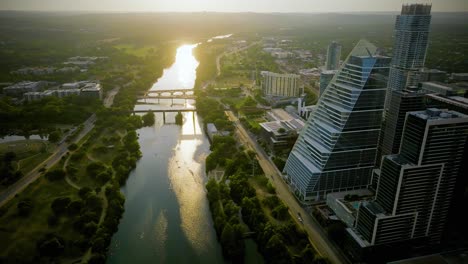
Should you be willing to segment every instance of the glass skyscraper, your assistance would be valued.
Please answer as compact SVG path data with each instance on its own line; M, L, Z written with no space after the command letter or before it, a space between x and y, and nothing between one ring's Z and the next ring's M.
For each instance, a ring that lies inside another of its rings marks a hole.
M327 54L326 69L327 70L336 70L338 69L340 65L341 51L341 45L334 41L328 46Z
M369 183L372 170L374 166L377 145L383 110L388 77L390 58L379 55L375 46L367 41L363 40L358 43L328 86L317 104L317 108L311 115L288 158L284 171L287 180L297 196L304 202L324 199L326 194L332 192L349 190L366 187Z
M393 55L389 77L387 97L385 105L387 110L389 105L392 91L399 90L403 90L418 83L419 72L424 66L425 59L428 46L428 41L431 18L431 5L419 4L412 4L410 5L403 5L401 14L397 16L395 27L395 41L393 51Z

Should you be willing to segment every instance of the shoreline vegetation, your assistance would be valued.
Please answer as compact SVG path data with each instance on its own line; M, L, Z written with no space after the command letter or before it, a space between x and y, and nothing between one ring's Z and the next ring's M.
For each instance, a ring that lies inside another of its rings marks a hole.
M3 238L0 242L0 263L42 263L76 261L91 263L104 263L113 234L117 231L124 209L125 198L120 191L141 155L136 129L154 124L154 112L141 116L128 114L133 110L139 93L144 92L162 75L164 69L171 65L174 60L177 43L161 45L151 57L134 59L133 55L121 55L136 63L124 66L133 70L123 73L114 73L116 79L118 75L126 84L115 96L112 108L99 108L96 112L97 120L94 127L85 138L77 144L70 145L67 155L54 166L45 171L43 175L0 209L0 234ZM110 84L104 85L106 91ZM12 159L7 156L7 162Z
M252 237L266 263L327 263L326 259L319 257L313 249L304 230L294 222L288 208L276 195L275 188L263 173L258 171L259 165L255 157L255 153L244 149L233 136L214 136L210 148L212 152L206 159L206 171L209 172L217 168L223 168L225 174L220 180L213 177L209 179L206 185L208 199L215 230L225 258L233 263L244 263L245 253L245 246L244 239ZM207 91L200 88L202 83L209 83L215 75L213 64L204 60L213 60L218 55L200 50L207 47L198 46L197 54L211 54L198 57L200 64L197 70L197 111L203 120L205 128L207 123L215 123L218 129L222 131L233 131L234 127L224 113L224 106L216 100L207 97ZM251 174L257 169L256 175Z

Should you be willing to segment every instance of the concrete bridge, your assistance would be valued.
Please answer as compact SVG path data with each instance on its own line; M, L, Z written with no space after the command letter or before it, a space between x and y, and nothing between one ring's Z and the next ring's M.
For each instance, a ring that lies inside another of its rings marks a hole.
M163 94L170 94L168 95L173 96L176 94L188 95L192 95L194 94L194 90L192 89L169 89L167 90L150 90L143 93L143 96L153 95L156 96L163 96Z
M133 110L133 114L140 113L146 113L150 112L157 113L163 113L163 122L166 123L166 113L177 113L188 112L192 112L192 117L194 121L195 119L195 112L197 111L196 108L171 108L167 109L160 109L154 110L150 109L146 110Z

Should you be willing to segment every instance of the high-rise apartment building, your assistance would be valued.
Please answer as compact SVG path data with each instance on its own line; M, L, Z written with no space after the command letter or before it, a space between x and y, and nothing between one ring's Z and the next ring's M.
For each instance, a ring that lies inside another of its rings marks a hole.
M463 159L468 137L468 116L454 111L430 108L424 111L408 112L406 117L400 153L396 155L388 155L384 157L380 168L381 172L377 188L375 201L362 203L359 209L355 229L347 229L362 247L381 245L418 239L426 239L434 244L440 242L447 218L457 179L463 164Z
M391 92L395 90L403 90L409 87L414 87L419 81L419 71L423 69L427 50L431 18L431 5L421 4L413 4L409 5L403 5L400 15L397 16L395 27L395 40L393 50L393 55L389 77L388 88L386 103L386 109L388 109Z
M338 69L340 65L341 51L341 45L334 41L328 46L327 52L326 69L327 70L336 70Z
M301 90L299 87L299 82L300 76L295 74L281 74L269 72L261 72L263 78L262 83L262 89L265 96L286 97L299 97L301 94Z
M375 46L367 41L360 41L348 57L319 100L316 110L313 112L289 156L284 170L287 180L297 196L305 202L315 200L324 199L326 194L332 192L343 191L366 187L369 183L371 174L374 164L387 84L390 58L379 55Z

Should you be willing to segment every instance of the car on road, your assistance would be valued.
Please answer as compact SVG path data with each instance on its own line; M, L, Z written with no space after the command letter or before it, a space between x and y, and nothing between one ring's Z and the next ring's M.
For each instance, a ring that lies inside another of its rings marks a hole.
M298 213L298 218L299 222L303 223L303 220L301 215L298 211L297 215Z

